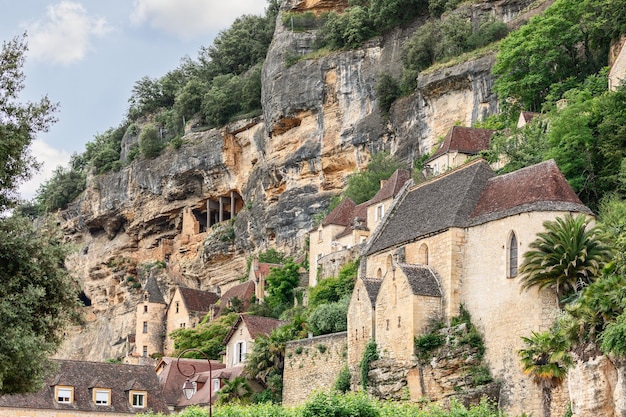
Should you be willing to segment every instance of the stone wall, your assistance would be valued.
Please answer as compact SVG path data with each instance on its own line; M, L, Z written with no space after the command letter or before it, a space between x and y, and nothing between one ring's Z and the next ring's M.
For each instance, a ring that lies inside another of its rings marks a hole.
M288 342L285 349L285 361L283 377L283 405L289 406L303 403L316 390L327 390L333 387L342 368L347 365L347 332L337 333Z
M520 336L529 336L532 331L541 331L549 329L558 312L554 294L548 290L539 292L535 289L522 292L518 278L507 278L507 248L511 233L515 232L518 243L518 262L521 262L529 244L536 239L536 234L544 229L543 222L567 214L560 212L534 212L519 214L468 229L464 276L460 283L462 290L462 303L471 315L472 321L483 337L486 349L485 360L493 376L502 382L500 404L510 415L518 415L523 412L541 415L541 392L530 376L523 374L517 351L525 346ZM553 415L562 415L567 393L555 391Z
M340 270L346 263L356 260L360 255L360 251L363 245L358 245L352 247L337 251L326 255L318 260L318 267L322 267L318 275L318 280L322 280L326 278L337 277Z

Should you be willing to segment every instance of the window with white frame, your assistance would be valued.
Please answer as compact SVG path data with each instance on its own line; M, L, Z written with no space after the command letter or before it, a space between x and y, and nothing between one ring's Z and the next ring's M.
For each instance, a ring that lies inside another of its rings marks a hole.
M219 391L221 387L220 380L219 378L215 378L214 380L213 378L213 392L215 392Z
M96 405L110 405L110 401L111 393L110 389L102 389L96 388L98 389L94 389L94 401Z
M142 391L130 391L130 404L135 408L145 408L146 406L146 392Z
M73 387L65 386L57 386L55 390L56 392L56 396L58 404L59 403L65 404L69 404L73 403L73 397L74 389Z
M245 341L240 341L235 344L235 351L234 364L236 364L244 362L246 354L246 345Z

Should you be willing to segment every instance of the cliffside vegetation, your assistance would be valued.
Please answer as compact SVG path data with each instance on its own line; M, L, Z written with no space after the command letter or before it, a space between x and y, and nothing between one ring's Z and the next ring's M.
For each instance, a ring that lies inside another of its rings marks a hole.
M45 97L37 102L25 103L19 102L19 96L24 87L23 65L27 48L23 36L3 43L0 53L0 274L0 394L27 392L39 390L52 364L49 359L63 340L63 331L73 317L78 304L79 285L62 265L70 250L55 222L50 219L42 219L39 228L34 225L32 219L22 216L23 212L17 211L10 216L7 210L17 204L15 189L22 181L28 179L37 166L28 149L38 132L45 131L55 121L54 114L56 106Z

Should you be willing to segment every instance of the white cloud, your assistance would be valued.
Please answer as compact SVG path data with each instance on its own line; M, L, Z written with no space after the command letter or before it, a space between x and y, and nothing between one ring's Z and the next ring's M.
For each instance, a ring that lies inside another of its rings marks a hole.
M247 14L262 14L267 4L267 0L134 0L134 9L131 16L132 23L140 25L146 22L153 28L175 36L182 39L190 39L197 36L214 33L218 30L226 28L238 17Z
M32 142L31 149L32 154L37 161L43 164L39 172L33 176L30 180L21 185L19 189L20 197L26 200L30 200L34 197L36 192L40 185L51 178L54 170L60 165L66 168L70 160L70 155L68 152L56 149L47 144L41 140L37 139Z
M34 59L46 61L56 64L68 65L74 62L82 60L87 52L91 49L91 42L94 37L101 37L112 30L104 18L98 18L89 16L81 4L68 1L63 1L57 4L48 6L46 20L33 22L26 25L28 34L29 56Z

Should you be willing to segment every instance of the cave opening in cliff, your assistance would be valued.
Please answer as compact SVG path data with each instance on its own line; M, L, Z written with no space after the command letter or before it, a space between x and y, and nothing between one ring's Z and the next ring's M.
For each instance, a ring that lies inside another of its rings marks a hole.
M209 227L222 222L234 218L239 211L245 206L242 198L238 192L234 191L230 191L229 195L224 195L220 196L216 199L209 199L207 202L207 216L206 220Z
M79 300L82 302L83 306L88 307L92 305L92 302L90 298L86 295L84 291L81 291L79 295Z
M207 215L206 210L197 209L193 209L192 212L196 220L198 221L199 225L199 233L203 233L207 231L208 225L208 219Z

